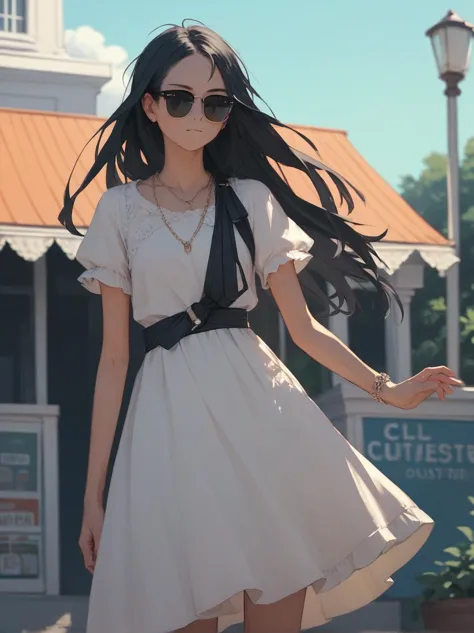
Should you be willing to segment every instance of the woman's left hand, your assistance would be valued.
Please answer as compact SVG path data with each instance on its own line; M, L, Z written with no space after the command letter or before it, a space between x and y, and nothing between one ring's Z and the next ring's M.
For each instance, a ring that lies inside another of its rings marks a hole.
M414 376L407 379L399 383L388 383L383 386L380 393L381 399L387 404L398 408L407 410L416 408L423 401L436 392L440 400L444 400L447 395L453 393L453 388L460 387L464 385L462 381L454 376L454 372L447 367L443 366L426 368Z

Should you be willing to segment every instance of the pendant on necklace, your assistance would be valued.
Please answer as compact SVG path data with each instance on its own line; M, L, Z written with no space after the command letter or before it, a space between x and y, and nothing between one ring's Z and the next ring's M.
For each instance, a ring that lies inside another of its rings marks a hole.
M184 250L186 254L188 254L190 253L192 248L191 243L187 242L188 243L184 243Z

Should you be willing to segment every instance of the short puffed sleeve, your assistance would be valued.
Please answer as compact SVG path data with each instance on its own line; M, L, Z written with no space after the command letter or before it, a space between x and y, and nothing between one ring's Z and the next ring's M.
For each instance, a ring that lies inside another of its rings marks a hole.
M77 279L86 289L96 294L100 294L99 282L109 286L121 288L125 293L131 295L131 284L126 245L124 240L122 224L122 200L117 187L106 191L100 199L91 223L77 251L76 258L87 270Z
M289 218L272 193L263 183L254 180L249 182L245 197L249 196L250 200L248 202L251 209L251 217L256 250L256 271L260 279L263 288L268 288L268 275L278 270L279 266L293 259L297 273L301 272L313 256L309 252L314 242L293 220Z

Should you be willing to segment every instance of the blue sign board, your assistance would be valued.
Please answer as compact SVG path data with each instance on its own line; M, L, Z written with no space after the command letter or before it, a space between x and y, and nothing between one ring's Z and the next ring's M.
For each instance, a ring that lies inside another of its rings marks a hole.
M463 536L455 527L472 523L469 511L472 507L467 500L467 496L474 496L474 421L410 419L364 418L363 422L364 454L376 467L397 485L423 510L435 520L435 527L426 544L414 558L393 576L395 583L385 596L397 599L416 597L422 590L415 577L426 571L440 570L433 565L433 560L446 560L450 556L443 553L443 549L463 540Z

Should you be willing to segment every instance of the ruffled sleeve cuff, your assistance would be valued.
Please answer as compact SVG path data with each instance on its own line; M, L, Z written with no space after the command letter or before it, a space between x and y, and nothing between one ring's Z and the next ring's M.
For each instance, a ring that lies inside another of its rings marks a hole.
M308 252L302 250L298 250L291 250L281 253L277 253L270 257L266 263L262 271L259 272L262 288L267 289L269 288L268 283L268 276L272 273L276 272L280 266L290 261L294 261L297 274L299 274L306 266L312 258L312 255ZM311 244L308 245L310 248Z
M95 294L100 294L100 287L99 282L109 286L120 288L128 295L132 295L131 280L114 271L103 267L95 267L87 270L79 276L78 280L85 289Z

